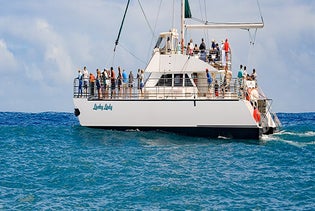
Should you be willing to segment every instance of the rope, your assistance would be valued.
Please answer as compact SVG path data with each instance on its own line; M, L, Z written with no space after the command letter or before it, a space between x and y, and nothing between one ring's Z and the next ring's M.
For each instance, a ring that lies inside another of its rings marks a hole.
M160 3L157 14L155 21L153 35L151 39L150 46L152 46L152 44L155 38L155 32L156 28L160 13L162 2L162 0L160 2ZM149 58L152 52L152 49L150 48L148 49L147 58Z
M133 53L133 52L129 50L122 44L119 45L127 52L135 58L144 64L146 64L146 62L144 61Z
M204 20L203 13L201 5L201 1L200 3L201 0L199 0L199 8L201 16L201 19Z
M257 3L260 15L262 22L263 24L264 22L262 14L261 9L259 2L259 0L257 0Z
M146 15L142 6L140 2L140 0L138 0L139 5L143 14L147 24L148 24L149 27L153 36L154 36L154 32L150 24Z

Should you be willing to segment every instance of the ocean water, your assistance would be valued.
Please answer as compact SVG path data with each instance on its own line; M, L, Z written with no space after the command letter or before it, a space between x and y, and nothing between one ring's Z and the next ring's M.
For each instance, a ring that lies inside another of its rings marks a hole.
M252 140L244 141L240 140L195 138L154 131L150 132L132 131L117 131L85 128L80 126L75 116L71 113L11 113L1 112L0 120L0 210L130 210L239 210L315 210L315 113L279 113L278 116L284 126L280 133L264 137L259 142Z

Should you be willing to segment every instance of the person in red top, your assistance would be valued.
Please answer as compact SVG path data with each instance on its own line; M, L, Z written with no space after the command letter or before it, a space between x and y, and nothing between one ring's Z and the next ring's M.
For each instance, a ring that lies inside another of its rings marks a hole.
M228 60L228 54L230 51L230 46L228 42L228 39L226 38L223 48L224 48L226 57L226 63Z
M89 76L90 84L90 91L91 89L90 95L93 96L94 96L94 91L95 81L95 77L91 72L90 74L90 78Z

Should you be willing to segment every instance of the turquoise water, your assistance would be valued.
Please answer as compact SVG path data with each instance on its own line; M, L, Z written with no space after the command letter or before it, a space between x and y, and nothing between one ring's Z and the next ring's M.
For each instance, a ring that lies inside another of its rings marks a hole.
M312 210L315 206L315 113L307 113L291 114L283 113L277 114L283 125L281 133L265 137L259 142L252 140L247 141L235 140L213 140L183 136L155 131L149 132L134 131L130 132L93 129L81 127L72 113L7 113L1 112L0 117L0 210L102 210L106 209L169 210L222 210L235 209L258 210Z

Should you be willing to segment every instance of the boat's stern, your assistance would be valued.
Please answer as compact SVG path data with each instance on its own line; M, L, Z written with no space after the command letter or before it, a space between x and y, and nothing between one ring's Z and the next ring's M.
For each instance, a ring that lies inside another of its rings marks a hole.
M277 113L272 112L271 108L271 104L272 100L270 99L261 99L257 101L258 105L258 109L260 113L260 124L262 132L262 134L263 134L267 135L272 134L280 130L281 124L281 123L276 114Z

